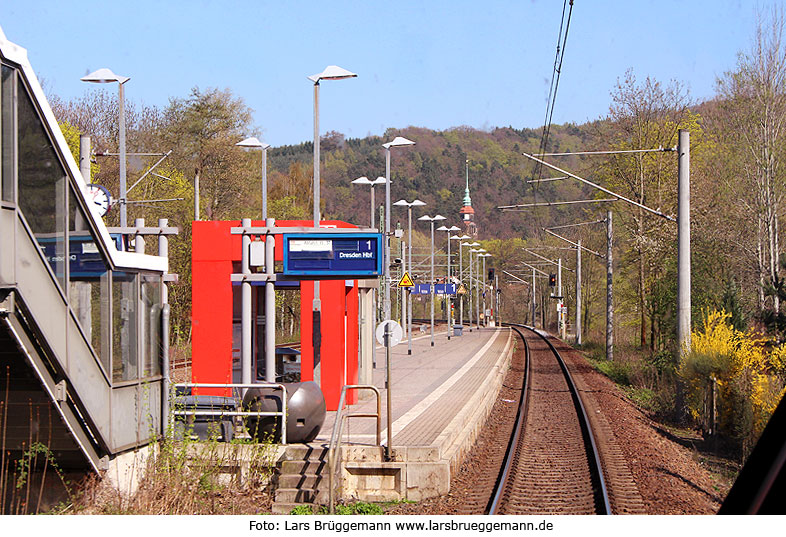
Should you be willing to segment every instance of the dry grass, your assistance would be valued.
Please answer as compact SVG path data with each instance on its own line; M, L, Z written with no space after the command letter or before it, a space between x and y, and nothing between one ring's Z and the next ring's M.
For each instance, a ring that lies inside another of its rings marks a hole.
M269 513L271 504L270 480L275 464L276 447L271 444L222 444L214 441L202 442L166 440L155 447L154 455L149 458L144 477L133 495L122 494L98 479L92 480L82 491L70 512L78 514L143 514L147 515L244 514Z

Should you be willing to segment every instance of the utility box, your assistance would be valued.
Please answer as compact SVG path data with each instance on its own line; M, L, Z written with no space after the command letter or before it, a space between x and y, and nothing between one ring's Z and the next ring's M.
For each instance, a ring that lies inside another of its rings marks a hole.
M457 324L453 326L453 335L456 336L462 336L463 334L463 325L459 324Z

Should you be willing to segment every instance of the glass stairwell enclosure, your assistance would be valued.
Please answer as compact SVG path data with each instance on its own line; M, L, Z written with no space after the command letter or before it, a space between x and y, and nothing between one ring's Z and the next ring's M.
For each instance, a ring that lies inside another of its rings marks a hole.
M110 236L100 217L89 208L82 193L85 185L22 49L7 42L0 29L0 243L0 404L14 417L6 426L7 448L18 453L30 442L31 429L57 447L67 465L86 464L98 469L105 458L146 444L162 432L161 315L162 277L167 259L119 251L120 237ZM49 417L45 419L27 419L28 415Z

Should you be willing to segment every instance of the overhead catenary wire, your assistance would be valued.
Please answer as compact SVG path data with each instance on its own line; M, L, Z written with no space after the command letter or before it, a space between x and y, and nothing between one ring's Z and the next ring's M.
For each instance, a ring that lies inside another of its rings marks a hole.
M544 153L547 147L559 83L567 40L569 31L573 5L573 0L564 0L554 64L548 98L542 135L539 147L539 153ZM543 167L535 164L533 174L538 180L542 179L542 175ZM533 203L537 203L537 188L533 188Z

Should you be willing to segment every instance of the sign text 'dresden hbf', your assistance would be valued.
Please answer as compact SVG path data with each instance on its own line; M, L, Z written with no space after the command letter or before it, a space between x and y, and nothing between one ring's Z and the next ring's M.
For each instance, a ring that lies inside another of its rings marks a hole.
M313 235L305 234L284 234L284 274L302 276L319 276L327 278L337 276L378 277L382 271L382 235L377 233L322 233Z

